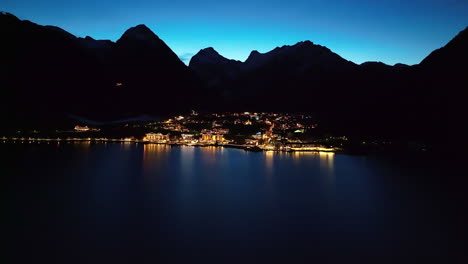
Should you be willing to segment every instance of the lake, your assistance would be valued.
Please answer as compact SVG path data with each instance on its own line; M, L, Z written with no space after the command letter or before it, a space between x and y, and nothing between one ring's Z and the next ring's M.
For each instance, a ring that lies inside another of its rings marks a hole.
M0 143L2 187L2 218L17 260L31 259L37 261L44 258L54 262L110 263L121 262L141 263L145 260L166 260L171 263L186 260L193 262L202 258L207 261L255 260L259 262L282 259L287 261L312 260L319 256L333 259L366 256L463 256L463 247L457 241L468 218L462 209L465 197L462 176L457 167L458 162L426 156L357 156L328 153L278 153L270 152L254 153L236 149L208 147L177 147L123 143L7 143Z

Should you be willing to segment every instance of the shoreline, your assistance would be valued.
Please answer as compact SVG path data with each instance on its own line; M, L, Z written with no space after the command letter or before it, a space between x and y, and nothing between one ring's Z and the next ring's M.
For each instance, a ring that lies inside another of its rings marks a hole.
M252 150L254 146L250 145L232 144L231 143L223 144L184 143L174 142L167 143L159 142L151 142L140 140L111 139L107 138L53 138L11 137L0 137L0 143L5 143L9 142L14 143L26 142L33 143L47 143L51 142L56 143L64 142L69 143L76 143L80 142L85 143L116 143L139 144L162 145L167 145L173 147L187 146L198 147L221 147L239 149L249 152L267 152L290 153L299 153L303 152L316 153L327 153L353 155L361 156L400 155L434 155L439 156L442 158L453 157L453 150L441 149L438 151L417 151L408 149L403 146L397 148L385 149L380 149L340 148L323 148L317 147L312 149L308 148L273 149L269 148L260 148Z
M13 138L2 137L1 139L3 143L10 142L27 142L31 143L50 142L78 142L101 143L105 143L109 142L114 143L150 144L159 145L167 145L173 147L185 146L202 147L222 147L240 149L251 152L325 152L334 153L341 152L343 149L331 148L320 147L290 148L281 149L263 148L258 146L254 146L245 144L234 144L228 143L224 144L202 143L194 143L172 142L151 142L142 140L130 139L119 139L97 138L42 138L20 137L22 138L12 137Z

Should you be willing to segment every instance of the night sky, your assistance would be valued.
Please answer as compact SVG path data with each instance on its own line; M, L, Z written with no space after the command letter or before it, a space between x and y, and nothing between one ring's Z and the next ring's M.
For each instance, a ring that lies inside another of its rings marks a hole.
M44 25L56 25L80 37L90 36L97 39L117 40L126 29L137 24L146 24L176 52L181 58L188 59L200 49L212 46L227 58L245 60L252 49L265 52L282 45L290 45L303 40L309 40L327 47L347 59L359 63L366 61L380 61L390 64L400 62L408 64L417 64L432 51L444 45L460 31L468 25L468 0L462 0L354 0L250 0L204 0L200 1L184 0L159 1L147 0L120 1L116 0L84 0L69 2L58 0L3 0L0 9L14 14L21 19L25 19Z

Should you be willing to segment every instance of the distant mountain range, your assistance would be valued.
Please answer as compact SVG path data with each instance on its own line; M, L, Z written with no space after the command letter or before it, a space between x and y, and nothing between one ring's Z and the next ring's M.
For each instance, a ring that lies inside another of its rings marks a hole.
M53 123L69 114L82 115L90 118L103 119L125 118L144 113L159 114L166 114L177 111L190 111L189 105L196 91L200 89L201 83L185 64L181 62L173 51L146 26L141 25L128 29L118 41L96 40L90 37L78 38L59 28L51 26L41 26L28 21L23 21L8 13L0 13L0 32L2 47L0 51L1 86L5 103L0 107L10 124L20 125L39 120Z
M331 132L351 134L402 137L438 137L445 133L445 128L458 121L464 109L463 94L467 87L468 65L468 28L461 32L445 46L433 52L419 64L411 66L398 64L392 66L377 62L368 62L358 65L341 57L327 48L308 41L303 41L291 46L283 46L266 53L252 52L245 62L227 59L221 55L213 48L202 49L191 59L188 68L160 38L143 24L127 30L117 42L106 40L96 40L90 37L78 38L59 28L51 26L41 26L6 13L0 13L0 23L1 48L0 75L3 103L1 107L4 123L12 127L19 127L25 124L44 125L71 114L97 119L125 118L143 114L162 115L195 109L213 111L262 111L305 112L314 113Z

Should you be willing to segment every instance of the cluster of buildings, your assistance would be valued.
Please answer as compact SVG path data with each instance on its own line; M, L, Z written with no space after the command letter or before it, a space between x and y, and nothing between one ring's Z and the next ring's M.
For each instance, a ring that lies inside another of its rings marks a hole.
M118 123L95 128L84 125L77 125L71 130L56 130L55 133L44 135L35 130L31 132L33 136L26 137L22 134L11 138L11 140L28 141L70 141L148 143L163 144L207 146L226 146L249 149L284 151L333 151L345 145L346 137L334 137L321 134L316 119L309 115L299 114L258 112L224 113L208 113L200 114L193 111L191 114L172 117L162 121L152 122L135 121L127 123Z
M74 127L74 131L77 132L92 132L92 131L96 132L100 131L99 129L95 128L91 128L87 126L83 126L77 125Z
M306 139L306 134L315 130L318 125L313 116L298 114L260 113L243 112L241 113L218 113L200 114L192 112L192 114L184 116L178 116L159 122L149 123L145 127L156 132L148 132L142 140L146 142L166 144L213 145L234 145L248 147L256 147L265 150L296 150L300 149L307 150L330 150L330 147L324 147L323 144Z
M341 145L347 138L325 137L317 132L318 125L315 119L309 115L300 114L256 112L226 113L212 113L200 114L193 111L191 114L172 117L162 121L154 122L126 124L122 130L127 132L117 134L128 136L124 141L163 144L208 146L219 145L266 150L289 151L301 150L308 151L331 151ZM93 130L86 126L76 126L74 130L81 133ZM144 135L138 138L137 134Z
M178 136L171 136L168 132L167 134L150 132L146 134L143 138L144 142L164 144L178 144L201 145L222 145L230 143L230 141L225 139L224 134L213 133L207 132L198 134L192 133L183 133Z

